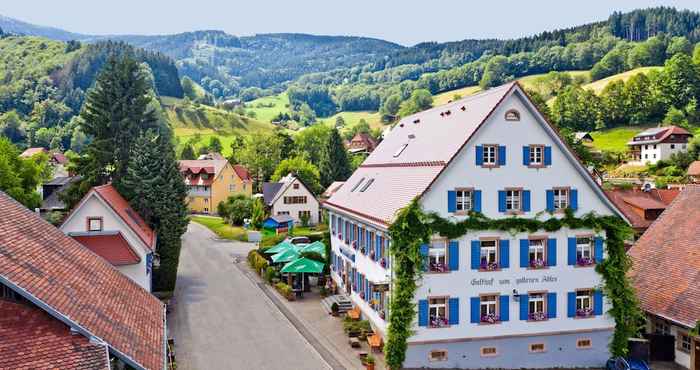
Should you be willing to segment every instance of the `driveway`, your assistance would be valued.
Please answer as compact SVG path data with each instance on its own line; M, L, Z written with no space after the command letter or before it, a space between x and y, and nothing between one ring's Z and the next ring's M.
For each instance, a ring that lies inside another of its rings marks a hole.
M170 334L175 340L178 370L239 369L268 369L272 370L309 369L329 369L328 365L290 323L260 289L233 262L238 255L241 263L245 263L245 256L252 247L250 243L224 242L215 239L215 235L203 226L192 222L183 238L183 248L181 253L177 284L171 309L168 319Z

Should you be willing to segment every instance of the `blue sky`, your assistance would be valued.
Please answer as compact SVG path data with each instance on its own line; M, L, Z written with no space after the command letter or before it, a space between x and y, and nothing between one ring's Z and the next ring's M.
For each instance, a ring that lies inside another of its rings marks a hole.
M365 0L169 0L3 0L0 6L0 14L36 24L58 27L75 32L95 34L162 34L207 29L220 29L232 34L241 35L277 32L296 32L318 34L370 36L409 45L424 41L446 41L470 38L511 38L536 33L543 30L570 26L605 19L613 11L664 5L700 11L700 0L659 1L641 0L548 0L512 1L496 0L477 1L461 0L425 1Z

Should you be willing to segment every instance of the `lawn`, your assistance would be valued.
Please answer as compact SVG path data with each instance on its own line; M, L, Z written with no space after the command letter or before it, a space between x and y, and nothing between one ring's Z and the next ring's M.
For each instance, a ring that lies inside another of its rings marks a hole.
M606 78L599 80L583 85L583 89L589 89L593 90L596 94L600 94L607 84L614 81L620 80L625 82L634 75L641 73L646 74L653 70L660 70L664 67L650 66L652 67L642 67L638 68L625 72L610 76Z
M357 112L340 112L330 117L321 119L321 121L333 127L334 127L337 117L342 117L345 123L344 129L342 131L348 130L352 127L358 124L363 119L369 124L370 128L374 129L378 128L382 129L385 127L382 123L380 114L378 112L362 111Z
M277 95L268 96L253 100L244 104L246 111L250 111L255 112L255 118L260 121L266 123L270 123L272 119L280 113L289 111L289 100L285 92Z
M223 239L242 241L247 241L247 234L245 229L239 226L232 226L224 222L222 218L209 216L191 216L189 220L200 224L208 228Z
M452 90L438 94L433 97L433 106L438 106L446 104L450 101L455 99L455 95L460 95L458 96L465 97L474 94L482 90L479 86L469 86L463 88Z
M645 129L654 126L652 125L647 125L645 126L628 126L593 132L591 134L594 140L592 144L596 149L603 151L624 152L628 149L627 144L634 136Z

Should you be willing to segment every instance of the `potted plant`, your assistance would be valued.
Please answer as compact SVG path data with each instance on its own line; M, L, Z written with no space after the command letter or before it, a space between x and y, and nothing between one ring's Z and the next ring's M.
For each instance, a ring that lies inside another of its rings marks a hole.
M364 360L366 368L366 370L374 370L375 368L375 361L374 357L370 354L368 354L365 358Z
M339 306L337 302L333 302L331 306L332 316L333 316L337 317L339 314Z

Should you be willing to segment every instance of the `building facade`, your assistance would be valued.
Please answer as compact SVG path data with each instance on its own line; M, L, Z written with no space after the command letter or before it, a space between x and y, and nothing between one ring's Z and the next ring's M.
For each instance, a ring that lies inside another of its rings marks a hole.
M118 270L144 289L150 292L152 285L152 271L156 242L156 234L134 210L130 207L128 203L116 190L112 185L108 184L92 188L73 210L60 227L61 231L109 262Z
M240 165L231 165L226 159L203 159L201 160L179 160L180 170L184 177L188 190L187 202L189 210L194 213L215 214L219 203L223 202L230 196L241 194L252 197L252 180L246 168Z
M669 126L665 127L657 127L646 130L636 135L628 144L633 162L643 164L654 164L661 160L665 160L675 153L687 151L688 141L693 135L685 129L675 126Z
M270 212L270 216L287 215L291 217L297 225L301 224L302 217L308 217L308 225L315 225L319 223L321 218L320 211L320 205L313 193L301 180L292 174L289 174L275 183L263 183L263 199Z
M562 217L564 210L570 208L578 215L594 212L599 215L621 215L552 127L545 121L518 84L509 84L403 119L351 177L324 205L329 210L333 264L331 276L348 294L381 335L386 335L387 304L391 291L391 264L387 231L397 211L416 199L424 210L454 221L463 220L471 210L492 218L522 217L533 218ZM449 240L437 235L420 249L427 263L415 296L418 314L408 346L404 368L505 368L602 367L609 356L608 346L614 327L614 321L606 312L610 305L601 292L602 281L594 266L605 259L605 235L594 230L563 228L555 232L516 233L488 230L474 232Z

